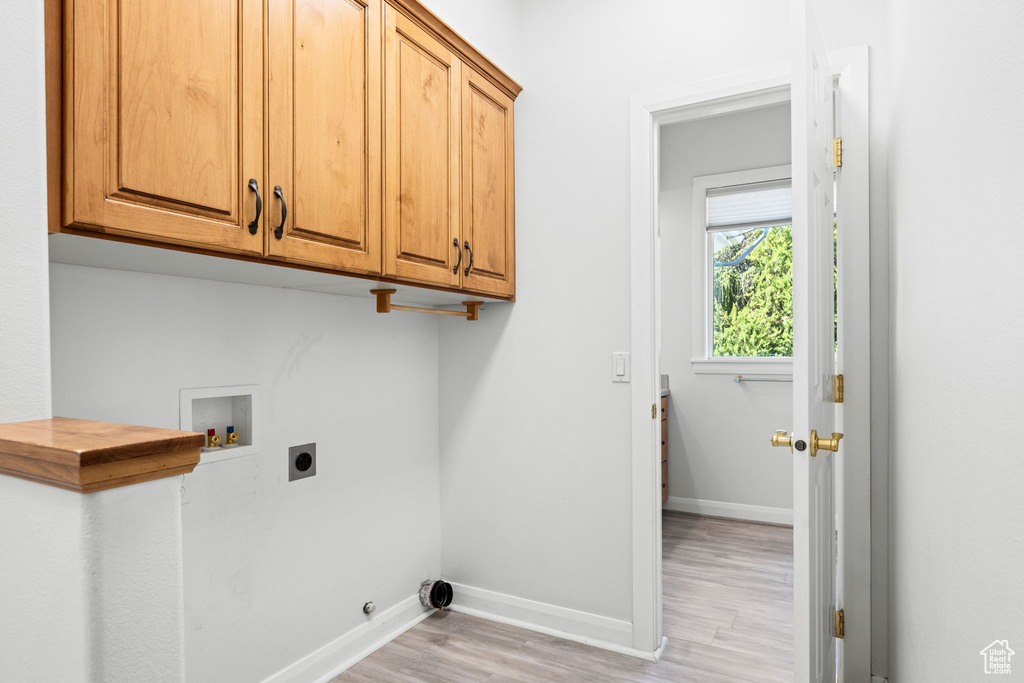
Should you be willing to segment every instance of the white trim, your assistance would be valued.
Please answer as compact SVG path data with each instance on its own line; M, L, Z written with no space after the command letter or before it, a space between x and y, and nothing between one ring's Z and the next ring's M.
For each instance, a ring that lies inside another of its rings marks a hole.
M629 622L599 615L465 585L453 583L454 599L450 609L456 612L545 634L654 662L659 660L665 642L663 638L658 649L649 651L632 648L633 628Z
M695 514L778 524L792 526L793 520L793 509L789 509L719 501L686 498L670 496L663 506L665 510Z
M782 63L736 74L635 95L630 99L630 246L631 357L633 373L630 404L631 419L633 578L633 614L634 648L646 650L661 642L661 585L660 452L655 433L658 422L647 417L658 398L660 363L657 335L658 323L658 150L660 126L667 123L704 118L730 112L759 108L789 100L790 64ZM844 147L857 146L866 171L868 152L867 129L867 48L862 46L828 54L833 73L839 74L851 65L855 67L852 80L855 91L850 96L857 104L865 127L844 131ZM871 579L869 566L858 574L858 583L845 586L847 603L869 604ZM847 474L845 504L862 499L869 486L860 468ZM847 646L845 667L848 673L870 665L863 659L865 649ZM840 540L849 544L853 537L870 539L870 526ZM865 521L859 510L851 519L859 526ZM870 416L869 394L860 397ZM857 198L866 210L868 195ZM855 265L866 272L870 263L864 262ZM847 377L847 396L851 385L852 368ZM865 561L871 553L853 553ZM860 460L864 468L869 466L866 454ZM851 496L851 487L858 488L858 496ZM870 630L870 622L856 625ZM851 175L844 164L844 175ZM858 382L867 382L866 374ZM858 375L867 371L857 368Z
M656 175L659 134L650 110L635 97L630 104L631 172L631 224L632 228L630 235L631 305L630 336L633 377L630 404L631 427L632 571L632 597L633 649L655 651L662 641L660 463L655 447L660 440L655 432L661 425L652 412L660 401L660 364L657 334L658 294L656 288L658 268Z
M847 435L836 457L837 530L839 538L837 576L839 606L845 611L846 625L842 648L842 672L845 680L865 680L871 673L873 605L871 599L871 583L884 580L884 575L872 575L871 508L871 375L870 371L872 322L871 309L869 167L868 76L869 62L868 47L845 51L845 63L840 64L830 55L833 71L839 73L839 125L836 135L843 138L844 163L838 172L839 239L840 319L837 371L845 377L845 401L837 407L837 430Z
M719 358L691 359L692 371L697 374L762 375L788 378L792 378L792 358L743 358L721 357Z
M380 614L369 616L366 622L265 679L263 683L325 683L424 620L437 610L423 608L416 593Z
M888 679L884 677L876 676L873 675L871 678L871 683L888 683Z

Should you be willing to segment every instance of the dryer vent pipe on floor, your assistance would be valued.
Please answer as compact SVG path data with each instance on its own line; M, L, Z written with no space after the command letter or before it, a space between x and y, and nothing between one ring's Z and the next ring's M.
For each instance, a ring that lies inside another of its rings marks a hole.
M438 580L426 579L421 585L419 596L421 602L426 608L445 609L451 604L453 597L453 590L451 584L444 581Z

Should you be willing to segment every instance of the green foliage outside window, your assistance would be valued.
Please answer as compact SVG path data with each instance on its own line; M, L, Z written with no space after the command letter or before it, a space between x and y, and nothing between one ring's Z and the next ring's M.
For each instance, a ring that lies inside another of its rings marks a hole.
M765 238L737 265L713 267L713 357L790 357L793 351L792 248L792 226L772 227ZM763 234L761 228L744 233L741 240L714 251L714 263L727 263L737 258Z

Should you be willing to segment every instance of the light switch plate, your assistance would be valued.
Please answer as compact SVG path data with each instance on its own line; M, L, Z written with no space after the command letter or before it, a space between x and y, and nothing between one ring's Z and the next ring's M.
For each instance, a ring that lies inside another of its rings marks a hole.
M626 383L630 382L630 367L629 352L612 352L612 381L619 383Z

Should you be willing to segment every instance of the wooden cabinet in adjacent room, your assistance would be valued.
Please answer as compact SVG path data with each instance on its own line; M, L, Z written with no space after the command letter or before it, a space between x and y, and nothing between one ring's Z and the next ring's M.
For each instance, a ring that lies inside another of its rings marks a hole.
M74 39L67 44L63 87L66 115L55 124L64 137L63 223L117 235L240 253L262 253L263 234L250 225L256 218L256 194L248 185L263 178L263 9L259 0L232 2L201 1L152 3L123 0L89 0L65 4L64 34ZM48 16L61 12L48 7Z
M668 496L668 428L667 413L669 396L662 396L660 413L661 417L661 473L662 503L667 502Z

